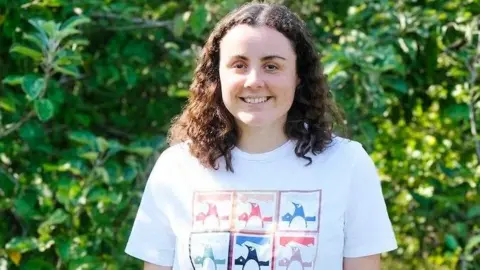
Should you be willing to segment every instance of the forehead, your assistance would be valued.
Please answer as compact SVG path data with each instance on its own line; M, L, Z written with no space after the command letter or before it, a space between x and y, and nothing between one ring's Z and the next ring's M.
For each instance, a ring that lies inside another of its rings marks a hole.
M292 47L290 40L281 33L274 29L266 26L251 26L243 24L242 25L238 25L229 30L220 43L220 53L221 57L230 57L236 55L243 55L253 57L257 56L260 57L267 55L277 54L278 55L291 58L295 56L295 53Z

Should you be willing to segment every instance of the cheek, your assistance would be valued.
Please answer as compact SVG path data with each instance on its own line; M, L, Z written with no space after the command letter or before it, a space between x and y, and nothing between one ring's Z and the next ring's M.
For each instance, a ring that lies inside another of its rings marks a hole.
M232 98L236 96L237 92L241 91L243 83L241 78L238 77L240 76L233 76L228 74L224 74L224 75L220 77L221 89L224 99L228 97L228 98Z

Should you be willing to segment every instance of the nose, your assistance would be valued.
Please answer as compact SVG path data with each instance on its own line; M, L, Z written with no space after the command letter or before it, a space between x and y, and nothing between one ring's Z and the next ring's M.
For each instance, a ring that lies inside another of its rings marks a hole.
M247 75L246 82L245 80L244 87L246 88L255 89L259 89L264 87L265 85L265 83L261 77L258 72L252 69Z

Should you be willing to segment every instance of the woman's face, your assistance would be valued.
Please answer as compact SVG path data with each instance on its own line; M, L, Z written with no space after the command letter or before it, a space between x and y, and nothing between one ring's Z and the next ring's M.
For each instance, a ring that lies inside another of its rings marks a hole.
M219 70L223 101L226 107L235 118L237 124L241 129L251 127L274 127L283 128L288 112L294 100L295 88L299 81L296 72L296 55L289 40L279 32L266 26L253 27L246 25L238 25L228 31L220 43L220 63Z

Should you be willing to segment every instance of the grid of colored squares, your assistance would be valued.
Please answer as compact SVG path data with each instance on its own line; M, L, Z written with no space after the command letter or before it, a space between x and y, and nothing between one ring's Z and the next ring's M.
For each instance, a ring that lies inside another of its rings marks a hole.
M234 191L200 192L194 194L193 217L193 232L190 238L190 257L194 269L240 270L295 269L314 269L317 247L321 202L321 190L314 191Z
M314 269L315 260L317 248L317 233L295 233L289 232L270 234L253 234L218 232L214 233L192 233L190 240L190 256L194 269L240 270L255 269Z
M194 194L193 217L193 232L231 232L271 233L275 231L304 232L318 232L319 228L319 224L321 197L321 190L314 191L281 191L277 192L263 191L233 191L199 192Z

